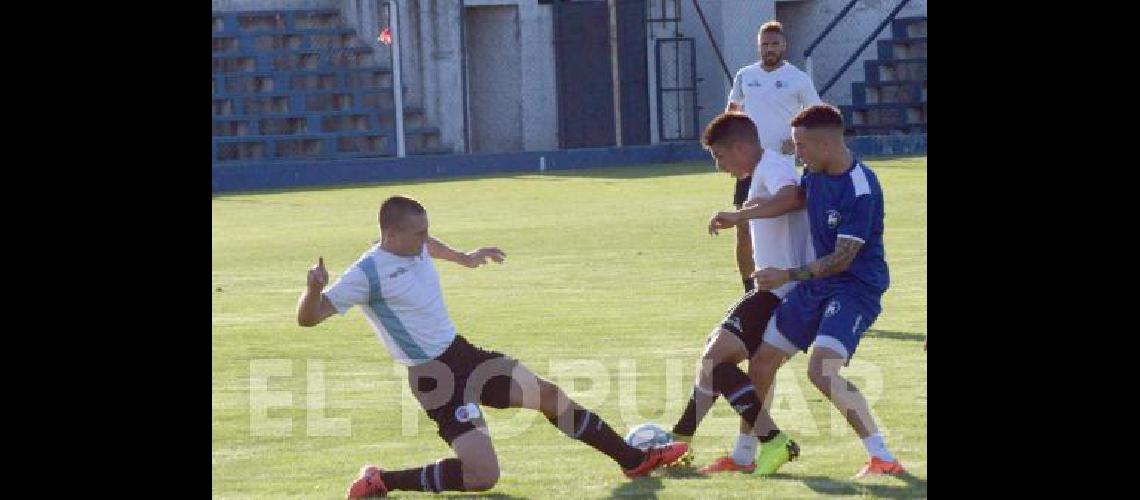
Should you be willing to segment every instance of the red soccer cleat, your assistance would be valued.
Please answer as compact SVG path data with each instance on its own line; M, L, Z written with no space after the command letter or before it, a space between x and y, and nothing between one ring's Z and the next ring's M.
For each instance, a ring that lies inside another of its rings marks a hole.
M860 479L868 476L887 475L900 475L906 472L901 463L896 460L892 462L885 461L874 456L852 479Z
M688 444L683 442L674 442L668 444L651 447L647 452L647 456L641 464L632 469L624 471L625 475L630 478L645 476L657 468L663 466L670 464L676 461L689 450Z
M381 471L378 467L369 465L364 467L361 471L360 477L351 484L347 493L347 498L351 500L369 498L386 497L388 490L381 477Z

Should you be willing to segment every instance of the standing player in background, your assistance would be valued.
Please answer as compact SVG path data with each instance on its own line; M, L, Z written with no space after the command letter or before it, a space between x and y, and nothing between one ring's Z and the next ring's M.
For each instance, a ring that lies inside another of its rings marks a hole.
M725 111L739 111L745 113L756 124L761 146L765 151L781 153L794 161L794 146L791 139L789 122L802 108L822 102L809 76L784 59L788 46L782 23L776 21L770 21L762 24L757 33L758 61L742 68L736 73ZM737 242L736 251L737 263L746 292L754 286L751 276L756 269L752 257L751 240L748 223L742 223L736 227ZM747 177L737 180L733 204L739 210L745 201L750 187L751 179Z

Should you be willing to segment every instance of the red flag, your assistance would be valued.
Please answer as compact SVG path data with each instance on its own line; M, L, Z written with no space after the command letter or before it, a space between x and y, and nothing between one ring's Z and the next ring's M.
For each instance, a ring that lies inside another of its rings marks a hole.
M392 45L392 40L391 33L389 28L385 27L381 32L378 40L382 43L388 45Z

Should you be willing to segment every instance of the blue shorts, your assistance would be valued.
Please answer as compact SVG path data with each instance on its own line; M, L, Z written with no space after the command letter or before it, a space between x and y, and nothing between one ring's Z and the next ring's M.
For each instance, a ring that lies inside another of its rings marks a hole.
M846 348L848 360L853 356L863 334L875 320L881 311L880 295L870 298L865 295L840 289L823 290L801 283L792 289L783 300L776 312L776 325L781 335L797 348L805 352L819 336L831 337L839 341Z

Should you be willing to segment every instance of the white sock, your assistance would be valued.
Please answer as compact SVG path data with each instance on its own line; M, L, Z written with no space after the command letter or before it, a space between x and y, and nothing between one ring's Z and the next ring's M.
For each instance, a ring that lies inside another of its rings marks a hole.
M758 438L750 434L739 434L736 440L735 446L731 456L734 462L739 465L748 465L753 463L757 454Z
M888 450L881 434L875 434L862 439L864 445L869 456L890 462L895 462L895 457Z

